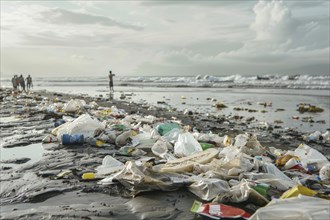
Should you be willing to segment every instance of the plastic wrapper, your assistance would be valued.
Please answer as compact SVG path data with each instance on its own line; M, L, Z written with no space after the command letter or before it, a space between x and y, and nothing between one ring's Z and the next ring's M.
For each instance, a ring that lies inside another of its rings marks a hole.
M323 199L318 198L299 195L298 197L286 199L274 199L266 206L257 210L254 215L250 217L250 220L259 220L280 219L289 219L310 220L329 219L330 213L330 201Z
M219 219L217 220L224 219L248 219L251 215L245 211L239 208L222 204L211 204L213 203L202 204L201 202L195 201L194 202L191 211L200 215L207 217L207 219Z
M227 182L223 180L219 179L202 179L195 182L188 187L189 191L190 191L200 198L206 201L209 201L215 198L218 194L229 191L230 188Z

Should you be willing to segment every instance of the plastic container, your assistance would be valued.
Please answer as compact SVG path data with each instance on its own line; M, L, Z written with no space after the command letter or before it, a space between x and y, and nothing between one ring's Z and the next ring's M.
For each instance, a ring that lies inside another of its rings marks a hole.
M84 141L84 135L80 134L68 135L70 134L63 134L62 137L62 144L65 145L83 145Z

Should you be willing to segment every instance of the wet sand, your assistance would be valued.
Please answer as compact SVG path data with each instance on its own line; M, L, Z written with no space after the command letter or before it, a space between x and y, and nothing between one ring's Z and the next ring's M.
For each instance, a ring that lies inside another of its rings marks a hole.
M190 210L194 200L201 200L183 187L173 192L154 191L141 193L134 197L120 184L101 186L97 184L98 180L82 181L81 176L84 172L92 171L102 163L102 159L107 155L113 155L117 150L112 146L101 148L86 145L79 147L65 147L56 143L43 145L44 152L39 161L26 161L20 164L23 160L2 161L1 166L1 219L39 219L43 218L52 219L184 219L199 219ZM273 125L267 126L254 125L255 120L248 117L236 117L226 115L210 116L193 112L182 112L167 108L155 107L118 100L109 101L104 98L81 97L68 94L62 94L43 91L32 93L27 96L21 95L9 100L5 97L11 97L11 91L1 89L1 103L0 118L8 118L0 123L1 130L2 148L23 148L32 144L38 144L54 127L54 121L60 116L44 111L38 111L35 107L40 104L45 97L52 99L59 98L64 101L73 98L81 98L87 102L96 101L100 106L109 107L115 104L118 109L123 109L129 114L153 115L160 118L181 120L183 124L188 125L202 132L213 132L221 136L228 135L233 136L240 133L249 132L258 134L258 139L263 146L271 146L283 149L295 149L300 143L304 143L301 132L294 130L288 130ZM308 145L320 151L329 159L330 155L330 147L328 143L314 142L308 142ZM71 171L59 179L58 174L67 170ZM253 209L243 206L243 208L253 214ZM134 158L121 158L124 162ZM13 167L5 164L15 164Z

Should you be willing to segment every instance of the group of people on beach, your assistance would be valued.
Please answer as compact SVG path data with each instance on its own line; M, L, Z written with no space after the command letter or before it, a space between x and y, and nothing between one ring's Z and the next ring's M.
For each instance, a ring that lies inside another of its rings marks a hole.
M27 90L30 90L33 86L32 82L32 78L29 74L27 78L26 76L26 83L25 85L25 80L23 76L24 75L16 76L18 75L14 75L14 78L13 76L12 81L13 89L16 90L20 91L20 87L21 87L21 91L27 92L26 91L25 87L26 88L27 86Z

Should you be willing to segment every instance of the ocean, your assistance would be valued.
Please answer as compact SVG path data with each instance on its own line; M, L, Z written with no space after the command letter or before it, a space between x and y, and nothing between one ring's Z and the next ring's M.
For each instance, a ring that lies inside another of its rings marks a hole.
M113 95L114 100L122 98L126 101L186 111L198 112L203 114L254 117L258 119L258 123L263 123L274 124L275 121L283 121L280 125L286 128L306 132L312 132L316 130L323 132L329 129L330 119L330 75L279 75L247 76L237 75L221 76L200 75L192 77L186 77L180 76L174 77L138 76L116 76L114 79L114 87L115 91ZM109 97L109 88L107 74L103 77L37 77L33 78L33 90L45 90L55 92L86 95L94 97L101 97L105 98ZM311 104L324 109L322 113L298 113L297 106L301 103ZM10 78L1 77L1 87L11 87L11 83ZM229 107L220 110L213 106L219 101ZM261 105L266 102L268 106ZM293 119L293 117L299 117L299 119Z

